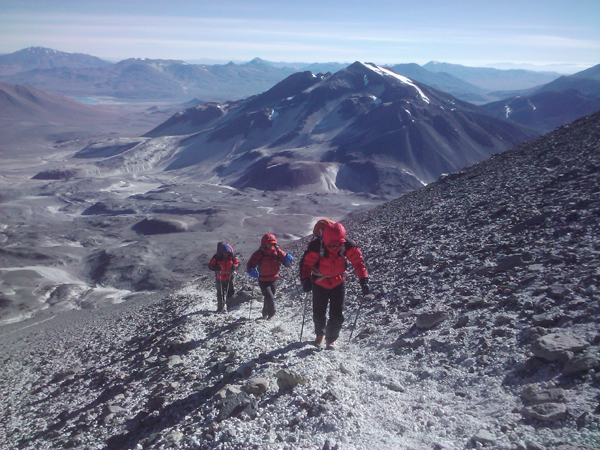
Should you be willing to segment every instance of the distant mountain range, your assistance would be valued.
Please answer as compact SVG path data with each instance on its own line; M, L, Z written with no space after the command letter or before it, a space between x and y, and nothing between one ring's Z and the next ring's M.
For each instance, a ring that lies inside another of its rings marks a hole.
M430 72L441 73L446 73L478 87L488 92L524 89L546 84L560 77L560 74L553 72L537 72L519 69L502 70L490 68L471 67L455 64L431 61L422 67Z
M335 73L348 65L334 62L313 64L269 62L257 58L245 64L189 64L183 61L165 60L129 59L113 64L91 56L65 53L39 47L35 47L0 56L0 81L13 84L25 84L44 90L74 97L105 96L129 99L161 99L179 102L195 97L205 101L223 101L240 99L263 92L293 73L307 70L317 74ZM559 77L559 73L544 73L522 70L504 70L468 67L450 64L430 62L424 66L413 64L400 64L390 67L394 71L475 104L482 104L502 98L489 92L524 89L545 84Z
M96 57L84 54L63 52L41 47L31 47L9 54L0 55L0 76L7 76L26 71L37 69L50 69L58 67L66 67L74 69L78 68L107 67L113 64Z
M357 62L333 75L315 75L308 71L294 74L262 94L235 102L204 104L178 113L145 136L153 138L96 163L104 170L130 171L153 164L158 170L180 170L182 174L199 179L215 179L237 188L251 187L263 190L324 190L341 189L392 196L407 192L434 180L445 172L453 172L536 136L535 132L507 120L494 118L479 108L374 64ZM105 153L100 142L85 150L79 155L88 158ZM106 144L114 149L115 141ZM175 142L171 136L181 136ZM165 146L165 138L172 140Z
M542 133L550 131L557 127L571 122L578 118L582 117L600 110L600 64L591 68L570 76L563 76L543 86L528 90L500 101L490 103L482 106L482 108L498 117L503 117L533 128Z
M257 58L245 64L196 65L174 60L129 59L113 64L88 55L66 53L39 47L33 47L0 57L0 82L31 86L41 90L72 97L114 97L119 99L160 101L180 104L195 97L197 103L233 101L262 93L299 70L303 63L291 63L289 68L283 63L272 63ZM387 67L399 74L465 101L478 105L497 117L507 118L545 132L598 109L600 94L600 68L596 66L570 76L561 76L553 72L537 72L519 69L504 70L472 67L431 61L423 66L416 64L399 64ZM302 71L310 70L314 75L336 73L346 65L338 63L313 63L305 66Z
M128 99L161 100L179 102L195 97L205 100L207 99L225 101L263 92L294 72L294 69L276 68L257 58L241 66L233 63L209 66L188 64L182 61L166 60L130 59L100 67L73 67L63 66L46 69L38 68L0 78L7 83L30 85L42 90L74 97L105 96ZM0 68L3 61L0 56Z

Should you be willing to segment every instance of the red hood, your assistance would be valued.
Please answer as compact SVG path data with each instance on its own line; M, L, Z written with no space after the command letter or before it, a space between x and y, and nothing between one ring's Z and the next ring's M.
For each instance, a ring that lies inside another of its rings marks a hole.
M333 224L336 222L333 220L328 218L325 218L318 220L314 226L313 231L313 235L318 236L322 236L322 232L325 226L329 224Z
M323 230L323 240L324 244L328 247L331 245L338 245L346 242L345 237L346 233L345 229L342 224L339 223L327 224Z
M261 240L261 246L265 247L264 246L269 243L277 244L277 242L276 238L274 234L268 233L263 236Z

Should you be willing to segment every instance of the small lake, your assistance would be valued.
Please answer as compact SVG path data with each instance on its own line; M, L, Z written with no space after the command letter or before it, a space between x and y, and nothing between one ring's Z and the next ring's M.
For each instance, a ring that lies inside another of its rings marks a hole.
M71 97L72 99L77 101L81 103L88 104L96 104L101 103L101 101L97 99L93 98L81 97Z

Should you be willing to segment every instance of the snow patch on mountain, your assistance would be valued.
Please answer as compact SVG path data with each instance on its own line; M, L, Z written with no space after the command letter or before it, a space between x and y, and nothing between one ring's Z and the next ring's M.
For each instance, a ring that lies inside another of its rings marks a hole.
M408 78L398 74L388 69L369 63L361 62L364 66L381 75L395 78L399 80L403 83L411 86L417 91L419 95L426 103L430 103L429 99L418 86L415 85L413 81Z

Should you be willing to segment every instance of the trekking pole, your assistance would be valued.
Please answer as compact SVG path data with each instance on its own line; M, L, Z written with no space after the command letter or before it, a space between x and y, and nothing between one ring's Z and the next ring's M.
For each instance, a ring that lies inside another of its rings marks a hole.
M221 274L221 278L220 278L219 282L221 286L221 305L223 309L224 309L226 305L227 297L229 290L229 279L225 280L222 279L223 275L228 273L230 272L222 270L220 274ZM222 282L226 281L226 283L225 284Z
M248 319L250 322L251 318L252 304L253 300L253 296L251 296L250 300L249 317Z
M361 298L358 309L356 313L352 329L350 334L349 341L350 342L352 338L353 333L356 327L357 322L359 314L363 304L364 300L366 296L364 294Z
M226 288L225 289L223 295L223 303L225 304L227 299L230 286L231 279L232 275L231 276L231 271L223 271L222 274L229 274L229 278L227 278Z
M305 293L304 295L303 308L303 316L301 329L300 338L300 343L302 342L303 332L305 322L307 305L308 293Z

